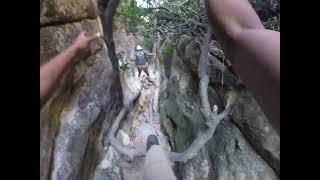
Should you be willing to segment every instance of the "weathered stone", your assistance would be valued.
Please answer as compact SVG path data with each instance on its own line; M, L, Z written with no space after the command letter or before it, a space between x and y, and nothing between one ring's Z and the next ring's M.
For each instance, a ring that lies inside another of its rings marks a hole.
M93 19L97 17L98 15L97 4L95 0L41 0L40 3L40 26L56 24L63 24L77 21L88 18Z
M41 110L40 115L40 179L93 179L95 169L101 157L102 149L101 139L103 134L117 115L122 103L122 93L120 84L119 75L115 74L108 56L107 49L102 39L99 39L91 44L89 57L81 57L81 60L65 74L55 93L44 106ZM73 23L55 26L49 26L40 28L40 63L42 64L68 47L79 32L85 30L91 32L102 32L100 21L98 18L93 20L85 20Z
M109 127L117 114L121 104L121 95L114 92L122 92L114 90L120 88L120 83L114 80L116 79L110 61L106 61L107 57L106 46L96 56L96 61L94 65L90 67L85 75L83 85L79 88L69 104L64 109L60 116L60 129L55 142L54 157L52 179L89 179L93 177L94 168L87 174L79 171L79 165L84 164L86 169L90 168L90 166L95 166L99 159L96 154L93 147L91 147L93 152L88 152L88 146L96 146L96 143L101 143L102 134L107 126ZM87 163L85 160L86 156L97 160L92 162L94 164ZM93 136L91 142L90 141L90 136Z
M120 142L124 145L126 146L130 144L130 138L128 134L126 133L121 129L119 129L117 134L117 138L119 141Z
M177 171L182 179L278 179L278 178L271 163L277 163L277 159L272 159L270 164L266 158L261 158L262 153L261 148L265 154L274 153L278 146L277 139L272 140L273 136L261 138L264 135L268 136L272 134L255 133L251 132L253 129L244 128L235 126L230 120L224 119L218 126L213 136L210 140L198 153L196 157L181 165L180 169ZM162 126L168 135L175 151L180 152L185 151L195 138L196 133L204 128L204 117L200 111L199 84L199 80L197 76L197 70L199 54L199 48L194 39L187 36L183 36L177 42L177 49L173 56L169 66L170 76L162 82L164 87L160 95L160 111ZM221 72L225 67L216 59L212 60L220 63L213 63L208 68L211 83L208 88L208 94L210 105L212 106L216 105L221 113L225 105L227 89L231 87L237 87L240 81L236 76L227 70ZM241 124L250 123L255 124L256 117L253 118L254 113L259 113L256 108L259 105L251 103L246 103L240 100L239 104L234 111L241 114L236 120ZM242 134L242 131L248 131L247 133L257 135L256 146L260 147L260 151L256 151L257 148L251 143L252 139L247 137L246 133ZM244 108L248 105L251 109L239 111L240 103ZM223 73L225 78L224 87L221 86L221 75ZM242 119L250 113L250 121ZM204 169L209 169L209 173L205 173ZM201 169L200 167L207 167Z
M192 37L186 35L182 35L177 41L177 46L176 50L177 54L181 59L184 64L188 66L190 72L188 73L190 74L197 77L197 71L200 55L200 47L198 42L199 40ZM224 56L220 53L209 53L208 60L209 60L208 64L208 68L207 71L210 77L210 82L213 83L221 83L223 77L223 81L224 85L228 86L237 84L238 78L233 74L220 62L221 56ZM211 47L211 50L215 52L219 50L213 49L213 47ZM213 43L211 46L215 44Z
M107 151L103 159L97 167L94 180L121 180L123 179L122 176L121 160L120 156L117 152L113 147L109 146Z
M213 176L213 167L208 153L206 148L202 148L198 153L193 159L182 166L181 171L181 176L183 180L211 180Z
M40 64L44 63L59 53L63 51L66 47L70 46L77 35L82 31L86 31L90 33L103 32L101 26L100 18L96 18L98 19L90 20L86 19L82 21L60 25L55 26L51 26L40 28ZM98 39L98 43L91 43L91 47L90 49L92 53L93 53L102 48L102 44L104 43L102 39Z
M212 138L206 145L211 158L214 169L213 170L213 175L212 179L226 179L249 180L277 180L278 178L274 171L272 169L255 151L247 141L243 135L236 126L231 123L228 119L224 119L218 126Z
M239 95L238 102L232 114L232 118L234 122L238 125L241 131L252 145L256 151L260 154L271 167L276 171L279 176L280 174L280 138L267 119L257 103L251 94L247 90L243 90Z

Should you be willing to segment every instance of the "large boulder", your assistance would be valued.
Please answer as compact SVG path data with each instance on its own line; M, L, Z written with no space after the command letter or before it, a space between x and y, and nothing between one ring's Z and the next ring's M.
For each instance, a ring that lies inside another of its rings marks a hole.
M253 97L250 92L244 90L239 93L238 103L234 110L232 114L232 120L238 127L254 148L276 172L280 176L280 137L276 132L271 126L268 120Z
M219 61L215 63L212 62L208 69L210 77L210 83L208 89L209 102L212 106L217 104L220 113L226 102L226 96L228 89L232 88L243 87L241 95L233 113L219 124L213 136L210 140L198 153L196 157L184 164L179 163L180 174L177 174L184 179L257 179L278 179L280 158L279 153L280 138L272 128L269 122L263 114L252 96L242 84L237 75L231 72L218 60L221 57L216 57L211 61ZM161 63L163 72L169 71L168 76L163 76L162 83L163 88L160 97L160 111L162 126L166 132L175 151L180 152L185 151L195 138L197 132L206 128L204 124L204 118L200 110L199 81L197 74L197 70L200 52L200 48L195 39L187 36L182 36L177 42L176 49L169 63L167 61ZM224 85L222 86L221 81L222 73L224 77ZM252 125L247 126L248 122ZM207 169L209 172L205 173Z
M210 83L221 83L222 79L222 73L223 75L223 80L225 85L230 86L238 83L238 77L232 73L225 67L221 61L224 57L223 52L217 46L212 43L209 51L208 58L208 73L210 77ZM180 57L182 62L188 66L191 75L197 76L198 63L200 56L200 48L199 39L191 37L186 35L182 35L177 41L176 46L176 54Z
M91 19L84 19L80 21L72 23L63 24L54 26L48 26L40 28L40 65L48 61L53 57L71 45L73 41L76 37L81 31L86 31L90 33L102 32L102 28L101 23L99 18L89 20ZM96 43L92 43L90 48L91 54L95 54L99 50L101 50L104 43L102 39L98 39ZM87 64L88 64L88 61L82 61Z
M277 180L278 178L276 174L270 166L259 156L246 139L238 128L226 118L218 126L212 139L208 142L206 146L209 150L210 156L213 165L213 175L212 179L222 180L225 179L248 180Z
M107 53L107 49L102 38L91 44L89 55L78 57L77 62L73 67L66 72L55 91L48 101L42 107L40 111L40 179L44 180L51 179L93 179L95 170L103 154L102 138L104 133L110 126L117 115L122 105L122 93L119 75L115 73ZM101 26L100 20L97 16L96 6L94 1L88 0L75 1L65 0L51 1L41 0L40 29L40 65L45 63L69 46L80 31L87 31L92 33L103 32Z
M40 26L61 24L78 21L84 19L93 19L97 17L98 15L97 4L95 0L40 0Z
M105 155L103 159L99 164L95 172L95 180L122 180L123 175L122 170L122 166L121 162L122 160L120 156L116 150L111 146L109 146L106 151Z

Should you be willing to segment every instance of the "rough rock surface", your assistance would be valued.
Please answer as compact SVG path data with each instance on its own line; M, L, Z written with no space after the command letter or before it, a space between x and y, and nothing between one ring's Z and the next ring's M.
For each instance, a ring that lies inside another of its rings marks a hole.
M92 19L98 17L97 4L95 0L53 0L55 1L49 0L40 0L40 24L41 26L45 25L58 24L63 24L78 21L84 19Z
M191 75L196 76L197 76L198 61L200 57L200 45L198 42L199 40L186 35L182 35L177 41L176 50L177 54L181 59L182 62L189 67L190 73ZM219 49L215 47L217 46L212 45L209 55L208 73L210 77L210 83L221 83L223 73L224 83L227 86L233 85L237 83L238 79L234 74L230 73L226 67L225 67L221 61L223 57L223 52L218 50Z
M216 130L212 138L201 150L196 157L185 164L178 165L182 179L250 179L278 179L280 159L280 138L274 131L249 92L243 87L239 102L236 106L234 111L230 117L223 120ZM160 111L162 126L170 138L170 142L176 152L180 152L186 149L192 142L197 131L204 128L204 120L203 116L199 110L200 106L200 101L198 88L197 65L200 52L199 47L193 38L182 36L177 42L177 46L170 63L163 59L163 67L169 76L164 76L162 83L163 88L160 97ZM234 87L243 86L238 78L219 62L209 66L210 83L208 89L209 100L211 105L217 104L220 112L225 104L225 96L229 88ZM224 78L224 86L221 86L221 78L223 72ZM207 169L209 171L208 176L204 176ZM216 57L213 61L217 61Z
M48 26L40 28L40 63L42 64L46 62L72 44L72 42L78 34L82 31L86 31L90 33L102 32L101 22L99 18L90 20L88 19L84 19L77 22L64 24L53 26ZM98 43L92 43L90 49L93 55L97 51L101 49L104 43L102 39L98 39ZM84 61L84 63L88 64L88 61ZM89 63L93 61L93 58Z
M278 135L275 131L270 125L267 119L257 103L251 94L247 91L242 91L239 95L238 105L235 108L232 114L232 119L238 127L254 148L277 173L280 176L280 139Z
M43 106L40 112L40 179L44 180L51 179L75 179L79 180L84 179L93 179L95 169L103 153L102 140L103 133L107 130L116 116L122 105L122 93L118 75L114 73L108 55L106 47L102 39L98 39L95 43L92 43L89 57L79 57L80 62L67 72L53 95ZM44 0L40 2L40 43L40 64L43 64L62 51L71 44L73 39L77 36L79 32L85 30L93 33L98 32L102 32L100 20L97 16L95 1L87 0L76 1L70 0L66 0L50 1Z
M238 128L228 120L226 119L220 123L214 135L211 140L207 144L207 148L210 154L213 166L214 166L213 173L214 174L212 179L222 180L223 179L252 180L274 180L278 179L277 175L272 169L253 149Z
M121 160L120 156L117 152L113 147L109 146L107 150L103 159L98 166L95 173L95 180L121 180L123 179L122 174Z

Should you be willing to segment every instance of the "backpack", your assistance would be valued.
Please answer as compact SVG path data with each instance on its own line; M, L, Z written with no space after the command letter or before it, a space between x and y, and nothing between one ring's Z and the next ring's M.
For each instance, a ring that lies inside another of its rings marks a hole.
M145 53L143 51L139 51L137 52L136 53L136 64L139 65L145 65L146 64L146 60Z

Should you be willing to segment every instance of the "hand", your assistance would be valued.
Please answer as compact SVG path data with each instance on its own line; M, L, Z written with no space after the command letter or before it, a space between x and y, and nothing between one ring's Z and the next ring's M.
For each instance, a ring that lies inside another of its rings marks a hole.
M85 32L81 32L77 37L74 42L75 47L79 50L83 50L89 47L90 42L96 39L101 36L101 32L100 34L99 32L93 35L87 35L89 34Z

